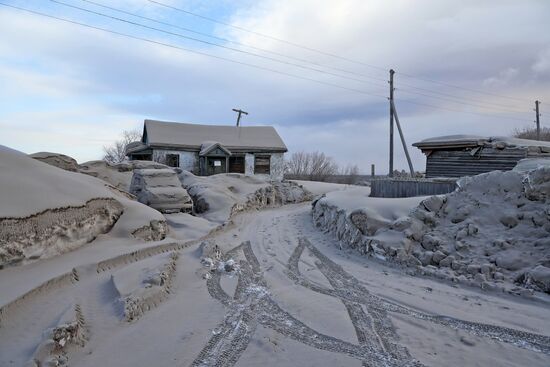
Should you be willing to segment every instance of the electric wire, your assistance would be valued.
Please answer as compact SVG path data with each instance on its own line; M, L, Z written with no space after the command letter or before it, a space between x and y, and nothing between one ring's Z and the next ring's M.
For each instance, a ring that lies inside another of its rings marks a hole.
M282 71L244 62L237 60L224 57L182 47L150 39L108 29L68 19L17 6L0 2L0 5L26 12L36 15L92 29L149 43L167 47L190 53L206 56L212 58L258 69L294 78L334 87L341 89L385 99L387 100L386 96L381 95L358 89L348 87L333 83L289 73ZM400 100L400 102L454 112L471 114L495 117L495 114L459 110L408 100ZM521 121L526 121L523 119L515 118L506 116L500 116L498 118Z
M299 48L320 54L352 63L387 72L387 68L371 64L356 60L333 53L317 49L276 37L258 32L233 24L209 17L190 11L156 0L146 0L159 6L186 14L195 17L211 22L219 24L262 37L293 46ZM399 74L409 78L416 79L449 87L492 96L502 98L525 102L532 102L522 98L508 96L500 94L459 86L449 83L439 81L406 73L399 72Z
M49 0L52 2L67 7L97 15L151 30L179 37L193 41L242 53L267 60L281 63L304 69L338 77L345 79L377 86L381 87L382 85L367 80L355 78L310 67L274 58L267 56L249 52L242 50L199 39L153 27L102 13L87 9L57 0ZM409 91L403 89L406 93L419 95L435 99L450 101L454 103L487 109L491 109L500 112L505 111L515 113L524 113L524 111L511 110L507 108L497 108L490 106L485 106L480 103L472 103L468 101L462 102L456 100L461 99L456 97L447 98L428 95L424 93ZM96 2L88 0L80 0L82 1L106 8L112 10L118 11L122 13L152 21L157 22L155 19L140 16L130 12L122 11L112 7L104 6ZM423 90L433 93L432 91L420 88L409 86L414 89ZM161 22L157 23L170 25L169 23ZM185 30L190 30L187 28L181 28ZM376 80L384 81L382 78ZM204 33L196 32L202 35Z
M205 44L256 57L308 70L358 82L366 83L380 86L379 84L362 79L347 76L295 63L255 53L250 52L240 49L223 45L193 37L187 36L180 33L173 32L125 19L84 8L70 4L57 0L49 0L52 2L67 7L82 11L129 24L139 27L163 33L196 42Z

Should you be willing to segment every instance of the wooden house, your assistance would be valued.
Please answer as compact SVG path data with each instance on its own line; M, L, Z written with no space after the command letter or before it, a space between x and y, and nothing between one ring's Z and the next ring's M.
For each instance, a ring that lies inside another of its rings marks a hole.
M539 141L501 137L484 137L469 135L454 135L427 139L413 144L426 155L426 178L443 177L458 177L475 175L495 170L512 170L520 160L525 158L550 157L550 142Z
M151 160L192 172L197 175L209 175L221 173L242 173L248 175L260 175L273 180L282 180L284 171L284 154L288 150L273 126L248 126L206 125L145 120L141 142L131 143L126 149L127 156L132 160Z

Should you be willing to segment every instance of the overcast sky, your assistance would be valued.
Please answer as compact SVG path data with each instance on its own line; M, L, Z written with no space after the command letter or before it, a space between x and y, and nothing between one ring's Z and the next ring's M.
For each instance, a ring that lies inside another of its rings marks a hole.
M433 136L455 134L508 135L516 128L534 125L534 100L542 100L543 124L549 125L550 109L550 1L510 0L413 0L157 0L255 33L208 21L143 0L97 0L93 1L181 27L175 28L111 11L81 0L59 0L66 3L162 29L285 61L281 63L124 23L43 0L0 0L1 2L228 59L273 70L269 71L82 27L0 6L0 143L25 152L50 151L68 154L80 162L102 158L102 146L116 139L123 129L141 129L145 118L207 124L235 124L234 107L250 111L243 119L243 125L275 125L290 151L323 151L342 164L357 164L363 172L370 172L370 164L375 162L379 173L387 171L389 124L387 94L388 68L395 68L396 105L408 144ZM396 168L407 168L400 142L396 139ZM416 169L423 169L426 161L420 152L411 147ZM318 53L258 35L259 33L325 52ZM231 43L183 31L182 27L235 42ZM321 73L306 68L313 68L334 74Z

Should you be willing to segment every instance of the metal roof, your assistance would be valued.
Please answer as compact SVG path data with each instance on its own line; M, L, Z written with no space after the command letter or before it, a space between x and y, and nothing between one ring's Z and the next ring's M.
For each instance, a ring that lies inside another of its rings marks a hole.
M515 138L498 136L491 137L487 137L472 135L450 135L446 136L436 137L423 140L412 145L423 150L438 149L457 148L493 145L497 144L506 147L538 147L545 151L550 148L550 142Z
M143 141L149 146L161 146L199 150L201 149L201 144L207 141L213 141L218 142L229 150L238 150L286 152L288 149L273 126L246 126L208 125L159 121L153 120L145 120L144 125L144 132Z

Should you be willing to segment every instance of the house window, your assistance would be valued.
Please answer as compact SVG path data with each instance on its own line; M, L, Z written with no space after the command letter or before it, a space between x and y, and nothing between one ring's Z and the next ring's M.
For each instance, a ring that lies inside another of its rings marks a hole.
M270 156L255 156L255 160L254 173L257 174L270 174Z
M166 154L166 158L165 161L167 166L174 167L179 167L179 154Z

